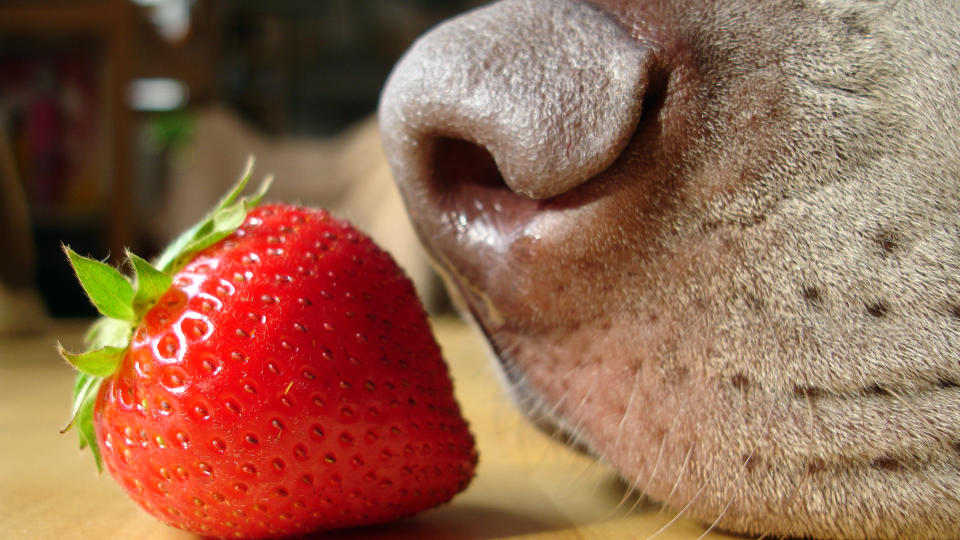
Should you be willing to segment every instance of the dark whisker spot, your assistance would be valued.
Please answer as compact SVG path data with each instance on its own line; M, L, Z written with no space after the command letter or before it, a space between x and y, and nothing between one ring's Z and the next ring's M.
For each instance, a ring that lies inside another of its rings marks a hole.
M735 388L736 388L740 391L746 391L750 385L750 380L745 374L741 373L735 373L731 378L731 382Z
M875 459L870 463L873 467L888 471L897 471L901 469L901 463L895 458L887 456L883 456Z
M960 304L958 304L953 306L948 309L950 315L955 318L960 319Z
M858 36L867 36L871 33L869 26L859 19L861 18L856 15L843 15L840 19L847 31Z
M869 386L864 387L860 390L864 395L873 396L887 395L888 393L880 384L876 383Z
M959 385L954 381L942 378L937 381L937 387L942 389L946 389L957 388Z
M882 251L882 256L886 257L888 255L894 252L899 246L897 239L895 234L887 230L881 230L877 236L876 240Z
M880 318L885 316L888 312L888 307L885 302L879 300L875 302L866 305L866 310L868 314L874 317Z
M803 385L794 385L793 390L794 396L798 398L818 398L823 396L828 393L823 389L819 387Z
M802 295L805 301L813 306L818 308L822 306L823 298L821 291L816 287L811 286L807 286L802 289Z
M811 458L807 465L806 470L808 474L815 474L820 472L824 470L826 466L825 462L820 458Z

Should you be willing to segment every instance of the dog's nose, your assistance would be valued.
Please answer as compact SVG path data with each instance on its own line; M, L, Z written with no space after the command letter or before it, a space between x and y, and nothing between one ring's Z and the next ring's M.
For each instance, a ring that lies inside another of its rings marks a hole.
M563 195L610 166L628 143L641 114L653 56L650 48L624 30L613 18L585 3L568 0L506 0L445 23L419 40L396 66L381 97L379 115L385 146L393 171L407 202L450 189L451 184L469 179L483 186L504 185L511 191L534 201ZM416 221L418 208L409 208Z

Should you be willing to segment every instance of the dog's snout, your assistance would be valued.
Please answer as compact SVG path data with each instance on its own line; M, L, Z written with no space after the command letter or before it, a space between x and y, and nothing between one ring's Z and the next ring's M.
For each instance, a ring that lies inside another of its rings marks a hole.
M384 91L379 111L384 143L394 172L408 201L424 190L441 190L465 179L489 188L500 187L530 199L541 200L564 194L607 168L626 146L640 118L652 55L649 47L640 44L609 16L585 4L566 0L506 0L441 25L419 41L396 67Z
M715 528L751 536L838 538L957 538L960 525L960 396L956 345L960 340L960 172L957 138L960 47L956 2L596 0L501 0L438 27L419 41L396 67L381 98L381 139L417 234L446 280L455 303L478 325L520 402L533 418L553 420L617 470L637 492Z

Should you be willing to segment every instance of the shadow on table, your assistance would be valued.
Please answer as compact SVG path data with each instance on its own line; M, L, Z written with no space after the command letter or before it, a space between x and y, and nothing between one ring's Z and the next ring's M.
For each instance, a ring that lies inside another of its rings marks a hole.
M335 531L305 536L310 540L482 540L557 532L590 524L586 523L574 523L560 515L530 515L512 511L507 508L469 503L460 503L441 507L413 517L382 525ZM636 512L656 511L660 506L643 497L626 491L626 486L613 476L597 487L597 492L606 494L612 502L609 514L595 516L598 522L614 519Z
M322 533L304 537L315 540L484 540L529 534L541 533L570 527L571 523L554 522L514 513L502 508L466 504L446 507L414 517L383 525Z

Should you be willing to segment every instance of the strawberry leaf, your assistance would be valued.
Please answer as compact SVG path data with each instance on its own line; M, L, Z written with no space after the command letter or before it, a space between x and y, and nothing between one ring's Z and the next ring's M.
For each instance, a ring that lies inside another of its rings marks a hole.
M102 262L79 255L68 247L64 245L64 249L85 292L99 312L108 317L128 321L133 321L135 316L132 306L134 294L133 286L118 270Z
M62 357L79 371L86 374L98 377L105 377L111 375L116 369L126 352L126 347L108 347L87 351L83 353L72 353L66 350L58 343L57 348Z
M102 461L100 451L97 442L93 420L94 414L94 407L97 395L104 379L99 377L79 372L74 387L74 393L72 405L72 418L70 422L60 433L64 433L74 426L78 427L79 441L79 447L82 449L89 446L94 456L98 472L102 472Z
M136 291L133 300L133 306L138 317L145 313L172 284L172 277L168 274L156 269L151 263L128 250L127 256L134 270L136 278Z
M244 170L236 184L219 202L213 210L199 222L179 236L161 253L156 262L155 266L165 272L172 274L179 270L178 266L183 263L189 254L194 252L187 248L202 237L209 235L213 228L214 217L221 211L234 203L246 186L252 174L254 159L249 157Z
M240 201L217 212L208 223L209 226L199 236L186 246L184 252L188 254L200 251L214 244L227 237L241 225L245 219L248 210L245 201Z
M265 177L257 191L253 196L248 199L247 206L248 210L258 205L272 184L274 178L272 174Z
M80 449L89 446L94 457L98 472L102 472L102 460L99 446L97 442L94 424L94 407L97 394L102 383L103 379L97 378L94 383L87 387L89 389L83 397L77 415L76 420L80 441Z
M211 215L198 233L197 237L184 248L183 252L186 257L200 251L215 244L230 235L243 224L250 209L257 205L262 198L272 182L272 177L268 176L263 182L257 192L249 200L245 198L218 210Z
M95 322L91 326L84 337L84 343L90 349L97 349L110 346L117 347L125 347L129 344L132 327L130 322L105 317L101 317Z
M89 392L89 388L98 382L99 377L95 377L84 373L78 373L75 382L73 392L73 398L71 410L71 417L75 418L86 396ZM65 431L71 427L72 423L62 430Z

